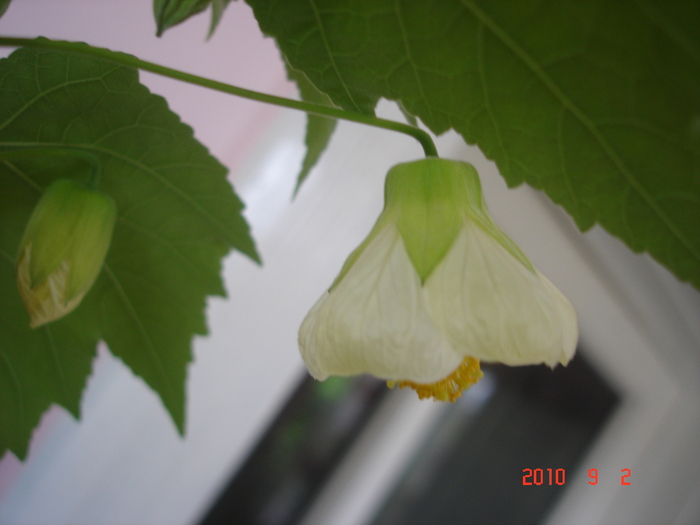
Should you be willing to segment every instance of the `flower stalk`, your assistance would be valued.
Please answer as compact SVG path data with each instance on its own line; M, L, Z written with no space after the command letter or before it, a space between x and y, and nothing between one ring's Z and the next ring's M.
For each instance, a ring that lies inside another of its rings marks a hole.
M93 154L81 148L68 145L63 145L59 147L28 146L20 144L11 145L17 149L0 152L0 161L9 160L16 160L26 158L33 158L41 156L56 157L65 157L79 159L90 165L90 172L86 183L88 187L94 190L98 188L101 172L101 165L99 159Z
M427 157L437 157L438 153L434 143L429 134L419 128L406 124L376 117L348 111L333 107L320 105L257 92L181 71L143 60L131 55L102 48L89 46L83 43L51 40L42 37L34 39L0 36L0 46L15 47L28 47L56 49L90 55L185 82L256 101L302 111L312 114L359 123L406 134L419 141Z

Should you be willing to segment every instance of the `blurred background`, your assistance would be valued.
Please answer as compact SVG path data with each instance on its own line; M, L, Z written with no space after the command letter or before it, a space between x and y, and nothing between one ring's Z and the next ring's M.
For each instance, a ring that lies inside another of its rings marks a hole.
M508 190L493 164L451 132L436 140L441 156L471 162L479 171L493 217L534 262L571 300L579 315L581 335L576 359L566 368L487 366L484 379L451 406L418 400L413 392L391 389L369 377L313 382L305 371L296 346L296 331L307 311L335 277L348 253L365 237L381 209L384 176L392 165L422 157L421 146L403 135L341 122L328 150L293 202L290 198L303 154L304 115L142 73L142 81L195 129L195 135L230 171L230 179L242 199L265 266L259 267L235 253L227 258L224 270L229 299L213 298L208 303L209 336L195 339L189 374L186 437L181 439L156 395L105 348L100 348L83 400L80 423L56 406L46 413L34 436L28 457L23 463L9 453L0 459L0 523L9 525L218 524L292 525L487 524L700 524L700 294L644 255L636 255L597 227L581 235L564 212L527 186ZM0 23L0 34L76 40L133 54L150 61L263 92L296 97L274 42L260 33L248 5L232 1L211 41L206 42L209 12L155 37L151 1L139 0L14 0ZM377 113L388 118L403 119L393 102L381 102Z

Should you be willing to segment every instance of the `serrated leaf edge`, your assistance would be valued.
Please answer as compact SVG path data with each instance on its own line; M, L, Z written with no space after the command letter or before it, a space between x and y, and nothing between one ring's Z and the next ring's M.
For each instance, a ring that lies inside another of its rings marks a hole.
M594 138L632 188L651 209L668 229L699 262L700 260L700 248L695 248L687 237L681 232L639 183L608 141L603 136L597 127L558 87L555 83L522 48L507 34L482 10L471 0L460 0L463 5L527 66L566 109L583 125Z

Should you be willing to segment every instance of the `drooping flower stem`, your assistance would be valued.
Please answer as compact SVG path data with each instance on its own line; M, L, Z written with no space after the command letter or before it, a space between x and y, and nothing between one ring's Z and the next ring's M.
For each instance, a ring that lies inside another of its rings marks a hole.
M142 60L131 55L102 48L92 47L78 42L59 41L42 38L32 39L8 37L0 37L0 46L46 48L57 49L91 55L110 60L117 63L226 93L261 102L303 111L312 114L355 122L406 134L419 141L427 157L438 157L437 150L431 136L421 129L402 123L322 105L314 104L257 92L191 74Z
M18 149L14 149L9 151L0 151L0 161L12 160L42 156L53 157L60 156L78 159L85 161L90 167L90 173L86 182L87 187L96 191L98 187L101 170L100 161L95 155L81 148L62 145L54 147L36 147L17 144ZM12 143L6 143L3 145L12 147Z

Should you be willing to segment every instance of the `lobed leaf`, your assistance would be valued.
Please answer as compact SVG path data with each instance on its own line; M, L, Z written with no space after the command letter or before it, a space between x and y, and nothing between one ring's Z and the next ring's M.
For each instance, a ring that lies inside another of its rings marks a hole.
M104 339L114 355L118 357L157 392L181 433L184 429L185 381L193 335L207 333L204 310L207 295L226 295L220 276L221 260L232 247L258 261L258 256L241 211L243 206L226 179L226 171L193 136L192 130L169 110L164 99L151 93L139 83L137 71L102 59L55 50L19 49L0 63L0 152L35 147L86 151L99 159L102 170L100 189L116 201L118 217L104 269L80 306L66 317L35 331L29 329L29 318L20 301L14 278L15 257L25 224L43 189L59 177L86 180L91 168L79 157L62 156L7 159L0 162L0 330L0 455L7 448L23 458L31 432L48 406L56 402L78 417L80 399L98 340Z
M248 0L264 33L274 36L291 66L302 71L318 88L344 109L370 114L380 97L396 100L437 134L452 128L494 160L510 187L525 182L546 192L553 201L563 206L583 231L599 223L635 251L646 251L684 280L700 288L700 23L700 3L691 1L607 0L588 2L570 0Z
M307 125L305 139L306 151L294 190L294 196L298 192L302 184L322 155L329 143L337 124L336 119L311 114L307 114ZM312 103L330 106L334 106L330 98L315 87L302 72L295 70L286 63L288 79L295 81L299 90L302 100Z
M156 36L161 36L167 29L183 22L189 18L203 11L211 5L212 9L212 18L208 38L212 36L218 24L225 9L232 0L154 0L153 6L155 19L157 28Z
M2 17L7 10L9 6L11 0L0 0L0 17Z

